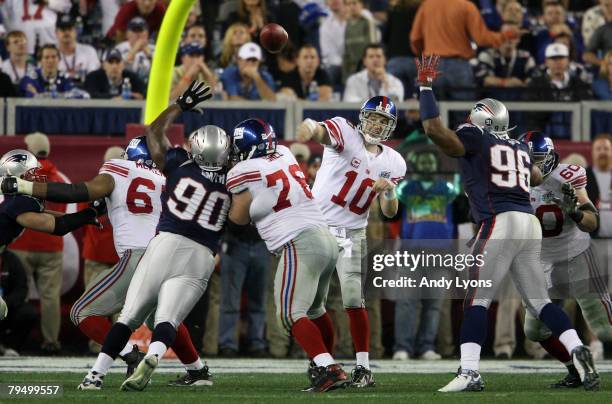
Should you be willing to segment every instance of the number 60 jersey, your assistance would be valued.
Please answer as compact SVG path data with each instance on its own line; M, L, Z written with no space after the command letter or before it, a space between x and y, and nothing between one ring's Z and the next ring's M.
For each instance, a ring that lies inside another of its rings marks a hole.
M161 199L162 190L166 181L162 173L158 170L133 161L118 159L113 159L104 163L98 173L112 175L115 184L112 192L106 199L109 219L113 227L113 235L115 247L118 255L122 255L126 249L145 249L150 241L155 235L157 226L162 208Z

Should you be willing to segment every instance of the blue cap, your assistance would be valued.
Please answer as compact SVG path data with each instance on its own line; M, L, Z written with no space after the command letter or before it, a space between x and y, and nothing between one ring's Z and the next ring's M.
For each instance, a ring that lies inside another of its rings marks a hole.
M112 60L121 61L123 58L121 52L117 49L116 48L111 50L106 54L105 61L107 61L107 62Z
M203 55L204 53L204 49L199 42L194 41L183 45L180 49L180 54L181 56L186 55Z
M148 29L148 25L145 19L139 16L136 16L130 20L127 26L127 29L133 31L139 31L146 30Z

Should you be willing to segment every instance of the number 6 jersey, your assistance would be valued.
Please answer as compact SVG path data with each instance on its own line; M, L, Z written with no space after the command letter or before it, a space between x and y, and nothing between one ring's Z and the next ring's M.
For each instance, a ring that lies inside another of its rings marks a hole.
M586 187L586 173L584 168L576 165L558 164L539 186L532 188L531 193L531 202L536 214L542 225L542 231L543 237L541 259L546 262L553 263L568 260L580 254L589 247L590 237L588 233L581 231L570 217L564 214L559 206L552 202L552 198L556 197L562 200L564 195L561 190L563 183L569 183L576 189L582 189Z
M406 171L406 163L400 154L394 150L384 145L380 145L382 151L375 155L366 150L363 138L353 124L340 116L323 122L329 134L331 144L325 147L321 166L318 172L313 188L313 193L328 225L343 227L349 229L358 229L366 227L369 213L370 204L377 195L373 188L374 183L380 178L385 178L391 181L396 185L403 179Z
M155 235L161 211L161 195L165 182L165 178L159 170L150 168L134 161L119 159L113 159L104 163L98 173L112 175L115 184L112 192L106 199L109 219L113 227L113 235L115 248L120 257L126 249L145 249L150 241Z
M286 146L278 145L275 153L264 157L254 158L239 162L228 172L227 189L235 195L246 190L250 191L252 198L250 209L250 217L255 224L260 235L266 243L268 250L274 251L295 237L306 229L326 225L319 209L314 201L304 175L291 151Z

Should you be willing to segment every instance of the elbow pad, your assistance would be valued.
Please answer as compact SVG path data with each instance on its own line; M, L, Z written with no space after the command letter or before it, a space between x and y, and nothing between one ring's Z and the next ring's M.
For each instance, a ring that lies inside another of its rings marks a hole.
M52 234L55 235L62 236L84 225L89 224L96 224L96 211L89 208L73 214L68 214L55 218L55 226L54 230Z
M47 183L47 193L45 199L54 202L70 203L75 202L89 202L89 195L87 187L84 183L72 184L56 183Z

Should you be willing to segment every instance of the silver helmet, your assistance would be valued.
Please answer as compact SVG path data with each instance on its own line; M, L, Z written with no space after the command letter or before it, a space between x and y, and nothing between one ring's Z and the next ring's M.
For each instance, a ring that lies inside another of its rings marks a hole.
M509 113L505 105L500 101L490 98L487 98L480 100L472 107L469 118L469 122L476 126L493 134L497 135L508 136L508 132L515 128L509 128Z
M195 162L206 171L218 171L227 165L231 148L231 140L224 130L219 127L212 125L206 125L189 134L189 140L191 148L191 153Z
M43 176L37 175L36 172L41 166L34 154L26 150L20 149L16 149L4 154L0 159L0 176L13 176L25 179L39 181L44 180Z

